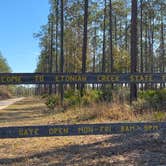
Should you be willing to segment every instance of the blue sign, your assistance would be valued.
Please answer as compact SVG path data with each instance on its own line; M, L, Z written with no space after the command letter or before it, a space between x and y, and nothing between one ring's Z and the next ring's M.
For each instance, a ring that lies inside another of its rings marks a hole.
M83 73L34 73L0 73L0 85L7 84L70 84L85 83L89 84L94 83L100 83L104 84L117 83L166 83L166 73Z
M13 127L1 127L0 130L0 138L19 138L38 137L42 137L61 136L66 136L95 135L117 134L124 133L131 133L139 131L144 132L150 132L150 133L158 131L161 129L166 128L166 122L157 122L155 123L119 123L99 124L87 124L67 125L59 125L39 126L33 126Z

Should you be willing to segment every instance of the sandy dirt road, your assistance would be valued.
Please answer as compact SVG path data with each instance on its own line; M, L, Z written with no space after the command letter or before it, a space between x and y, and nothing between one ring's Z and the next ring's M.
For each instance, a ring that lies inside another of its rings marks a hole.
M21 98L17 98L5 100L0 101L0 110L4 109L5 108L18 101L20 101L24 99L23 97Z

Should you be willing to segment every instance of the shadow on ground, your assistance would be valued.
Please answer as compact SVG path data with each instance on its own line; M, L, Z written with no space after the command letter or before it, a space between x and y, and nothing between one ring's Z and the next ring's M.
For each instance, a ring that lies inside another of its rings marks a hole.
M35 120L33 119L37 118L45 117L45 114L43 112L43 106L35 101L35 102L31 99L24 99L24 100L16 102L15 104L10 106L7 108L0 111L0 122L14 122L22 120Z
M71 145L64 147L56 148L52 150L34 154L30 156L14 158L4 158L0 159L0 164L9 165L24 165L28 162L29 165L50 165L48 166L63 165L94 165L99 166L103 165L114 166L129 166L127 165L141 166L145 165L147 166L166 165L166 145L161 142L157 141L153 134L147 134L145 135L115 135L111 136L103 141L99 141L91 144L75 145Z

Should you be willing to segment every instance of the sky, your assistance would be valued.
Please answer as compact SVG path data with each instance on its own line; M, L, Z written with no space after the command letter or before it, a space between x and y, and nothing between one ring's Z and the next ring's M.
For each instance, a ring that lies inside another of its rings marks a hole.
M47 19L49 12L49 5L48 0L0 0L0 51L2 54L6 59L13 72L21 73L28 72L34 72L36 67L38 56L40 53L40 49L38 44L39 42L37 39L33 38L33 34L39 32L41 26L47 23Z

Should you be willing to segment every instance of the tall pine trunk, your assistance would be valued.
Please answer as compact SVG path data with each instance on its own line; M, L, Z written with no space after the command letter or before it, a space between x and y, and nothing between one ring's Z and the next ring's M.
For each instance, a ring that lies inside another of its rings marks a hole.
M112 23L112 0L110 0L110 2L109 7L110 5L109 14L109 27L110 41L110 72L113 72L113 63L114 65L113 60L113 51L112 36L112 26L113 28Z
M61 49L60 64L60 72L63 73L64 67L64 5L63 0L61 0ZM61 104L63 105L64 93L63 84L60 85L61 100Z
M83 39L82 54L82 73L85 73L86 71L86 66L87 52L87 39L88 25L88 0L85 0L84 3L84 26ZM82 84L81 87L81 96L83 96L84 84Z
M49 22L49 37L50 35L49 40L50 38L49 46L50 44L49 49L49 73L52 73L53 61L53 25L54 27L53 20L53 15L51 14ZM49 95L53 94L52 93L52 84L49 84Z
M141 60L140 65L140 70L142 74L143 72L143 10L142 6L143 8L142 1L144 0L140 0L140 5L141 13L140 28L140 62Z
M131 73L136 73L137 71L137 0L132 0L132 10L131 25ZM131 102L137 99L137 85L135 83L131 83L130 88L130 102Z
M97 38L96 40L97 36L97 29L96 25L94 29L94 33L93 46L93 50L94 48L93 55L93 73L97 72L96 71L96 56L97 42ZM93 89L95 89L95 84L93 84Z
M104 0L104 14L103 29L103 46L102 61L102 72L105 72L106 68L106 64L105 66L106 60L105 48L106 44L105 45L106 41L106 0Z

